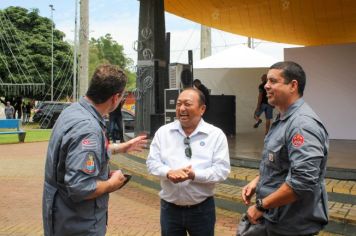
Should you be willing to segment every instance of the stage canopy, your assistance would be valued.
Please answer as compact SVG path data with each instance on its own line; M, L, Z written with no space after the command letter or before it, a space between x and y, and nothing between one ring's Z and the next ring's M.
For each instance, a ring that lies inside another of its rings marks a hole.
M194 69L211 68L267 68L278 61L278 60L270 56L249 48L245 46L237 45L232 47L196 62L194 62Z
M243 0L165 0L165 10L176 15L210 27L237 34L270 41L284 43L302 45L316 45L335 44L356 42L356 1L352 0Z

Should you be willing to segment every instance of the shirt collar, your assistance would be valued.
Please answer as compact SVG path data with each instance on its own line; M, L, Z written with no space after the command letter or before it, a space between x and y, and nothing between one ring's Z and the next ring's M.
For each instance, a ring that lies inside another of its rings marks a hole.
M95 119L99 121L100 125L105 128L106 128L106 124L104 119L101 115L96 109L94 105L89 102L88 100L83 97L81 97L79 101L79 104L83 107L90 113L92 114Z
M289 118L303 103L304 105L304 100L303 98L299 98L299 99L295 101L292 105L289 106L287 110L283 115L279 114L280 115L276 118L279 118L279 120L284 120Z
M189 137L191 137L199 133L203 133L208 134L210 129L209 128L208 124L201 118L201 119L196 128L191 134ZM178 131L180 133L185 137L186 135L183 129L179 120L176 120L172 125L170 129L170 130L174 131Z

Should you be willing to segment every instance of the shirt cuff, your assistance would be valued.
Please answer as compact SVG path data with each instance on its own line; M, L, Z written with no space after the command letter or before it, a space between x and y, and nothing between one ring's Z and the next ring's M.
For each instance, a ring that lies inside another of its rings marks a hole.
M196 170L195 173L195 177L193 181L199 182L203 182L207 179L206 178L204 174L204 170Z
M171 169L167 166L163 167L162 167L160 171L160 177L165 179L169 179L167 178L167 174Z

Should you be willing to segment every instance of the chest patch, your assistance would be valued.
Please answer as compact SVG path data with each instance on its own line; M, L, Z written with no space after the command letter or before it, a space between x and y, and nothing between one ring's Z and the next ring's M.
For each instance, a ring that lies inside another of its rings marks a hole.
M90 174L94 173L96 168L95 165L94 158L95 158L93 153L89 152L86 156L86 159L84 164L83 171L89 174Z
M301 147L304 143L304 137L300 134L298 133L294 135L292 139L292 143L294 147Z

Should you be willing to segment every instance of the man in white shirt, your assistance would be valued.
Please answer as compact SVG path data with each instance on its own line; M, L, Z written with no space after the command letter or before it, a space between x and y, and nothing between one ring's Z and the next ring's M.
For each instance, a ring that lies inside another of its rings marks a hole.
M161 181L161 190L159 194L161 199L161 235L165 236L186 235L187 231L190 235L214 235L215 217L215 205L213 195L213 191L216 183L225 180L228 176L230 172L230 164L228 146L226 137L222 130L206 122L201 118L205 111L205 97L198 89L188 88L179 95L176 106L176 114L177 120L161 127L156 133L150 147L150 151L147 160L148 171L152 174L159 177Z

